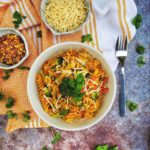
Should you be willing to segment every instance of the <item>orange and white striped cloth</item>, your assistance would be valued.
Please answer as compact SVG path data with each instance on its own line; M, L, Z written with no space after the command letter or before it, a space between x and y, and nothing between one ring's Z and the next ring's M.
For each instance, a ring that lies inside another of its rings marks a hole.
M112 66L117 64L117 60L115 60L114 53L114 47L117 37L119 34L128 33L125 29L128 27L131 33L128 36L130 40L135 34L135 30L129 22L130 16L129 3L132 3L132 6L136 4L131 0L113 0L104 5L107 7L101 7L100 1L96 0L90 1L91 7L91 15L89 21L85 27L80 31L76 33L69 35L65 35L57 36L52 34L46 27L42 21L39 14L40 8L41 0L0 0L0 27L14 27L13 20L13 15L15 11L20 12L23 16L27 16L19 27L18 29L23 33L26 38L29 45L30 56L27 60L23 65L27 66L31 66L33 62L38 55L40 53L50 46L61 42L70 41L76 41L80 42L82 35L88 34L92 34L94 43L86 43L102 51L109 58L112 63ZM5 94L6 97L11 96L15 98L15 105L10 109L14 112L18 114L18 119L9 119L6 129L7 132L11 132L17 129L22 128L29 128L48 127L48 124L44 123L34 112L28 100L26 86L28 71L23 71L15 69L11 74L10 78L6 81L2 80L1 76L3 76L3 72L4 71L0 70L0 86ZM22 121L22 114L26 111L30 111L31 118L29 122L26 123ZM5 107L5 100L0 102L0 114L3 115L5 114L7 110ZM42 32L42 38L37 37L37 32L41 30ZM110 18L112 14L113 19ZM107 8L109 4L109 9Z

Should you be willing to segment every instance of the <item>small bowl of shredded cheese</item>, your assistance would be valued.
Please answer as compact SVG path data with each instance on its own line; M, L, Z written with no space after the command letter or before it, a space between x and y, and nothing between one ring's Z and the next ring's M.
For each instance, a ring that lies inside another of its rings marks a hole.
M52 33L56 35L69 34L79 31L87 22L90 14L90 5L88 0L43 0L41 4L41 15L42 19L47 27L48 28L52 31Z
M24 36L20 32L15 29L11 28L1 28L0 31L0 69L5 69L5 70L17 68L19 66L27 59L29 55L28 46L27 42Z

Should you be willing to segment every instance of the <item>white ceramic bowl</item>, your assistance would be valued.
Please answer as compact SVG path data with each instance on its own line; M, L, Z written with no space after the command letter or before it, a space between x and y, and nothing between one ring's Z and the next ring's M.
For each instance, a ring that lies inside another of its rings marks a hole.
M61 35L70 34L74 33L78 31L85 26L85 25L88 21L90 14L90 4L89 0L85 0L85 2L86 6L89 10L87 14L86 20L80 25L78 29L72 31L64 32L59 32L54 29L53 28L53 27L48 24L45 17L44 12L47 1L48 0L42 0L41 4L41 8L40 13L41 13L41 17L47 28L50 29L53 34L57 35Z
M22 64L28 57L29 56L28 45L26 40L23 34L17 30L13 28L0 28L0 37L5 35L8 34L14 34L20 37L24 43L25 44L25 48L26 52L24 57L19 61L20 62L14 65L8 65L1 63L0 64L0 69L4 69L7 70L16 68Z
M84 44L76 42L67 42L59 44L58 44L54 46L50 47L41 54L39 56L35 61L32 66L29 73L27 84L27 90L29 99L32 106L34 110L40 118L51 126L55 127L59 129L70 131L73 131L85 129L90 127L94 125L103 119L103 117L107 114L111 107L114 101L116 92L116 81L115 76L108 63L100 52L97 50ZM64 121L60 119L51 117L48 113L44 112L44 111L40 102L38 95L36 83L35 81L36 75L41 68L43 64L47 60L51 57L57 56L59 54L70 48L76 49L79 48L83 48L87 50L92 56L100 60L104 69L106 70L109 75L109 79L108 83L109 91L104 98L101 106L95 115L92 119L82 119L76 120L69 124Z

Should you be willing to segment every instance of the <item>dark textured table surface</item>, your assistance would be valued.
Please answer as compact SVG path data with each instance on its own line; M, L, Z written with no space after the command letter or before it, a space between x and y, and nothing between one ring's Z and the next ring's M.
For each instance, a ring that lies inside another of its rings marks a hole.
M123 118L119 117L118 113L118 91L116 96L115 102L111 110L105 118L99 123L95 126L89 129L83 131L77 132L70 132L60 131L63 137L61 141L53 147L51 143L52 137L48 129L21 129L14 132L10 134L6 134L4 130L6 125L7 120L5 116L0 116L0 150L41 150L43 145L47 145L48 148L56 150L93 150L97 144L103 144L107 143L110 145L118 145L120 150L146 150L150 149L150 86L150 78L149 73L150 69L149 65L150 65L149 61L150 37L150 0L136 0L138 11L143 17L143 23L141 27L137 32L135 37L131 43L129 47L129 54L126 63L126 91L127 99L134 101L139 104L138 110L132 113L127 110L126 116ZM135 44L140 43L146 47L146 51L144 55L147 62L148 63L141 68L137 67L136 62L138 55L135 51ZM117 79L119 84L119 67L116 72ZM119 92L119 85L118 90Z

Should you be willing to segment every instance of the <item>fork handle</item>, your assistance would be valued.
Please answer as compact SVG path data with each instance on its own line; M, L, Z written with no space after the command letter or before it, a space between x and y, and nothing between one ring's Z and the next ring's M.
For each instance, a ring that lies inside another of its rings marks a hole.
M125 78L124 67L122 67L121 70L121 91L119 99L119 112L121 117L124 117L125 115L126 102L125 89Z

